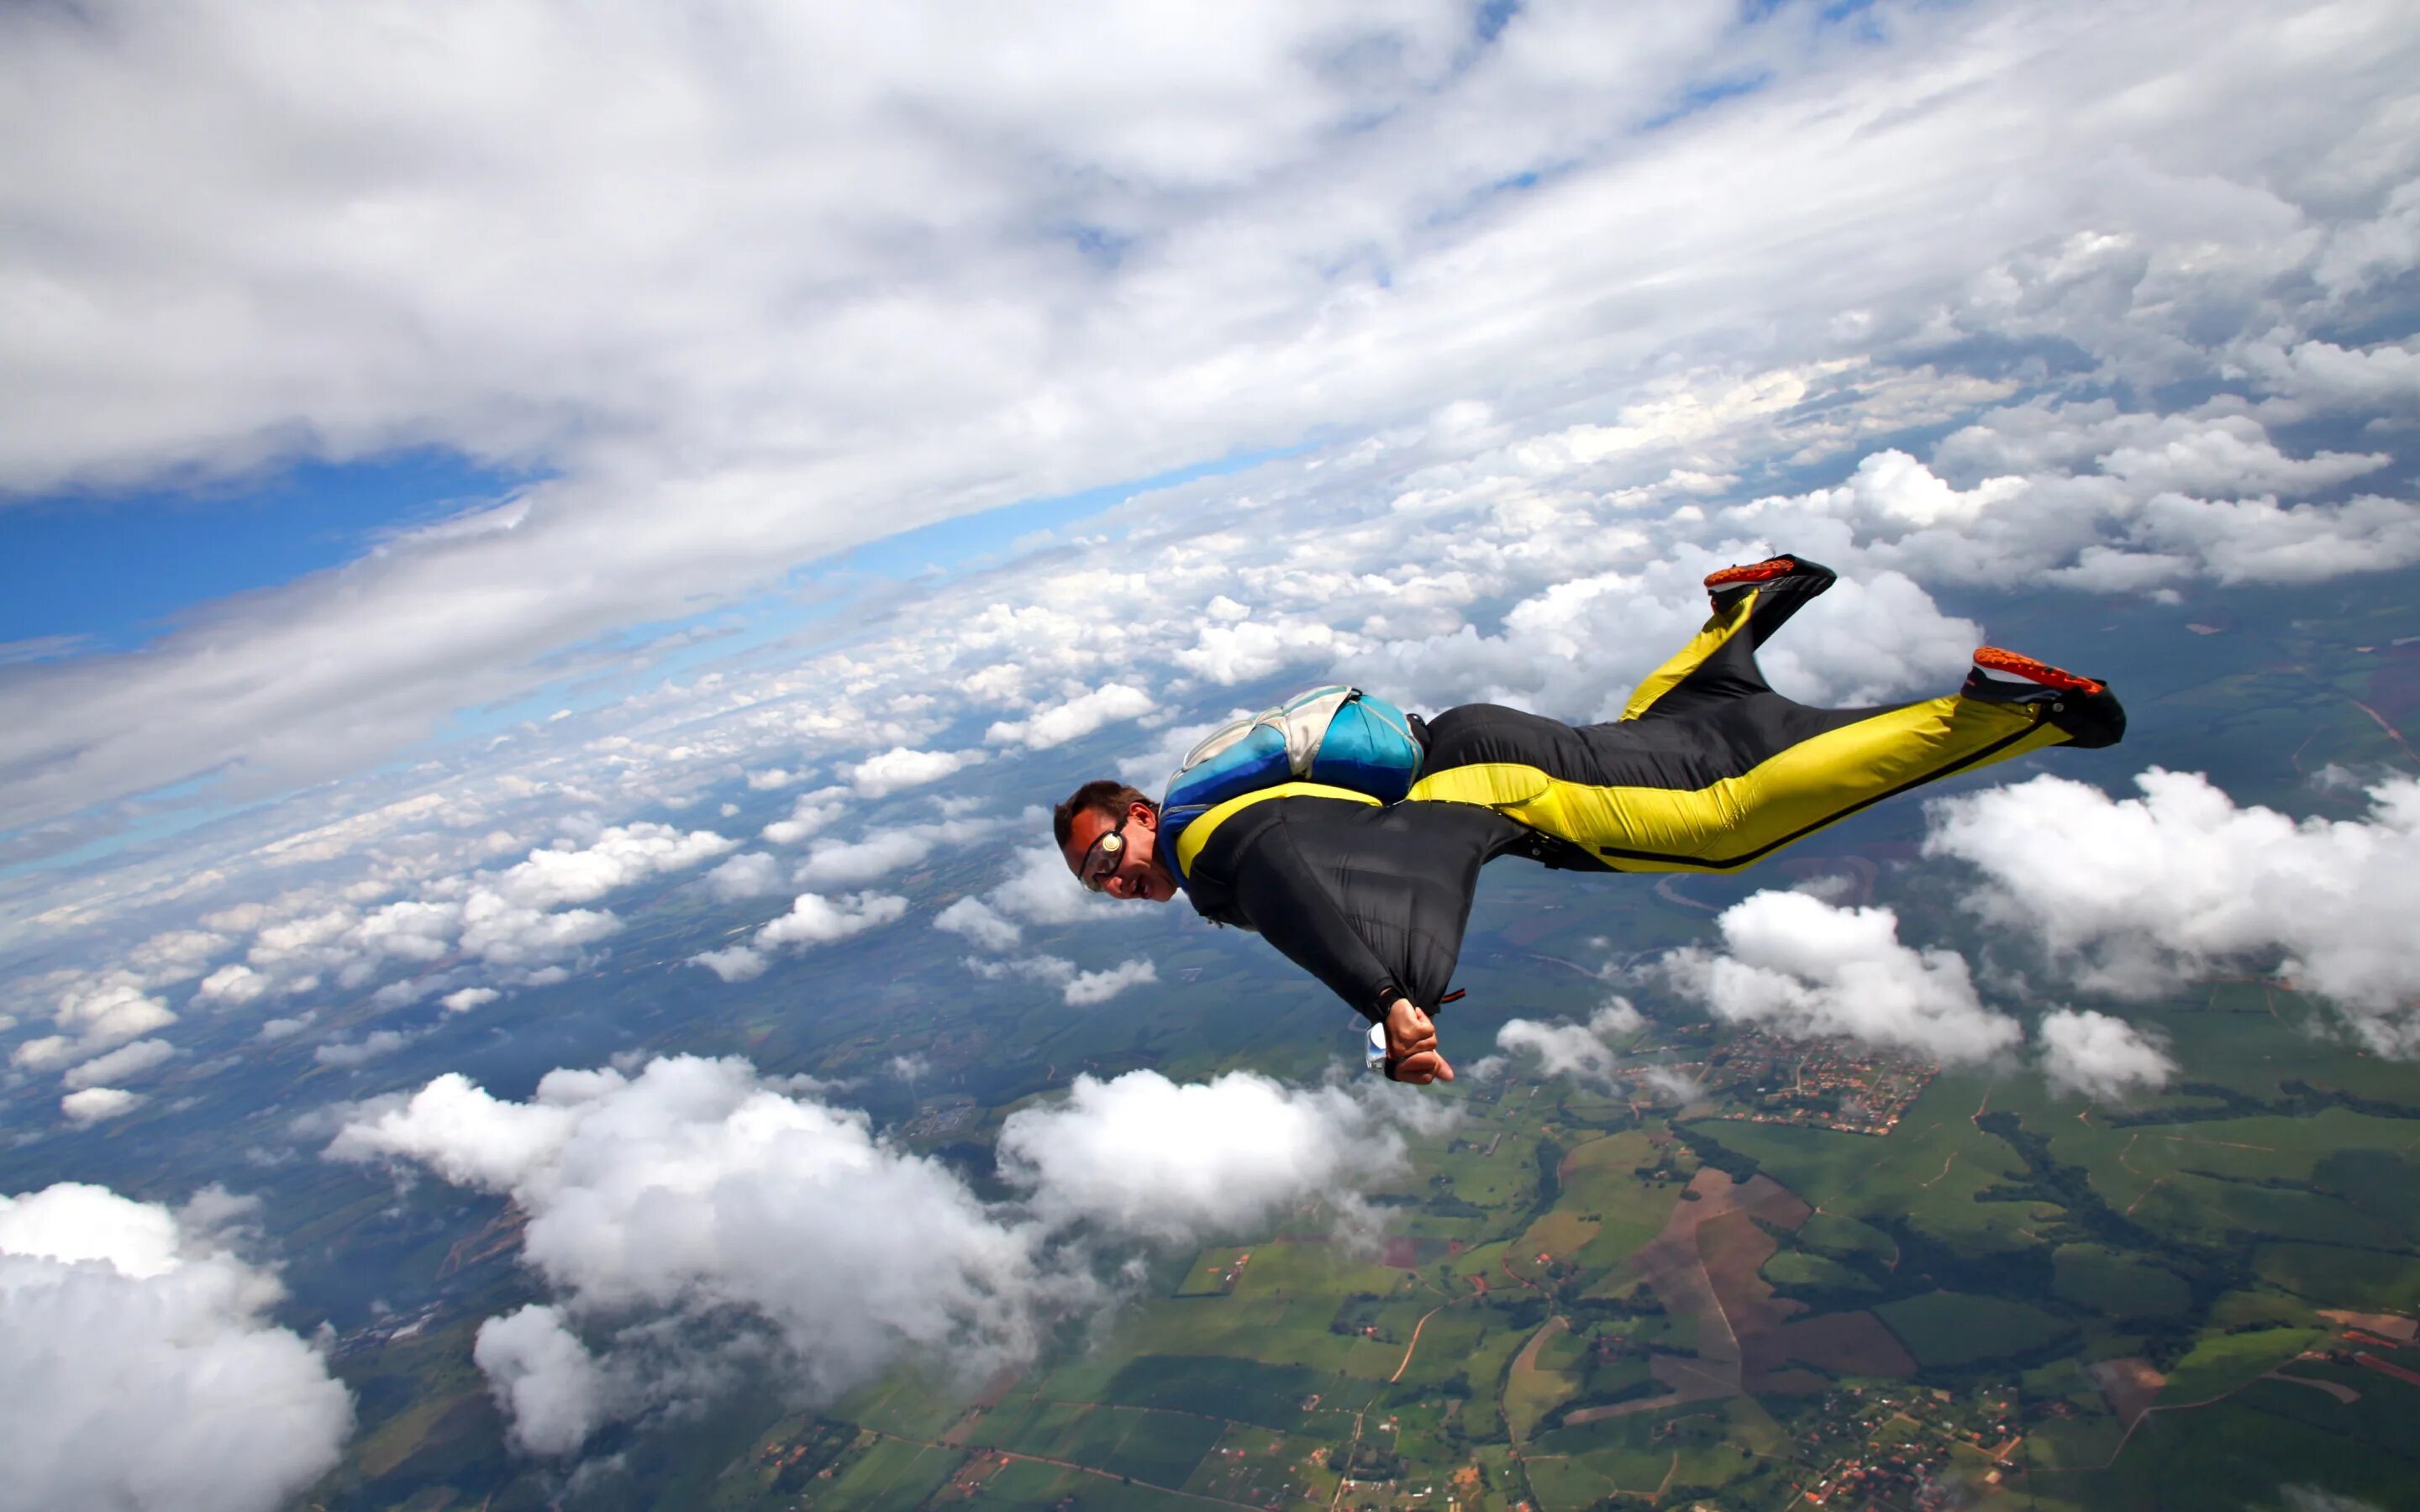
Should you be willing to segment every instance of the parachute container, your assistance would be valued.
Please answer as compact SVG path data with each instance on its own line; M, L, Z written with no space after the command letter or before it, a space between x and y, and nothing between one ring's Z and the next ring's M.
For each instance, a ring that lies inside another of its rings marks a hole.
M1312 688L1257 715L1224 725L1196 745L1171 778L1161 804L1160 843L1173 858L1183 828L1208 810L1233 798L1290 781L1305 780L1351 790L1390 804L1404 798L1419 773L1422 750L1401 709L1347 686Z

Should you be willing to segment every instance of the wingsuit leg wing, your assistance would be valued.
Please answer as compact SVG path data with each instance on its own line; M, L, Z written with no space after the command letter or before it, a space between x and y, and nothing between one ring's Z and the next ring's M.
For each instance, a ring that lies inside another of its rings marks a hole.
M1871 804L1942 778L2056 745L2103 746L2124 733L2123 708L2101 683L1988 647L1960 693L1889 707L1832 710L1803 705L1771 689L1755 662L1756 648L1835 580L1829 568L1790 556L1710 579L1714 610L1698 636L1641 684L1619 720L1578 728L1492 704L1451 708L1429 722L1430 749L1411 800L1484 805L1610 871L1735 871Z

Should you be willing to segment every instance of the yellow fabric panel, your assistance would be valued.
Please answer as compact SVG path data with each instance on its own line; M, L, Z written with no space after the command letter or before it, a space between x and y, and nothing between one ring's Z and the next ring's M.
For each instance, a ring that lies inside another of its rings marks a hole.
M1697 636L1638 686L1620 717L1625 721L1639 717L1661 697L1698 668L1747 623L1759 594L1753 591L1741 596L1729 612L1712 615Z
M1947 697L1896 709L1803 741L1742 775L1696 790L1593 786L1555 778L1538 767L1512 764L1482 764L1434 773L1416 783L1407 801L1464 802L1487 806L1529 827L1574 841L1619 871L1725 871L1745 864L1779 841L1819 828L1866 803L1967 761L1998 741L2019 736L1976 766L2061 742L2065 733L2037 719L2033 709ZM1607 849L1650 853L1647 857L1602 855Z
M1249 792L1218 804L1187 825L1179 838L1177 859L1179 872L1189 873L1196 857L1220 825L1241 810L1257 803L1285 796L1317 796L1346 800L1375 807L1382 806L1378 798L1351 790L1311 782L1295 781Z

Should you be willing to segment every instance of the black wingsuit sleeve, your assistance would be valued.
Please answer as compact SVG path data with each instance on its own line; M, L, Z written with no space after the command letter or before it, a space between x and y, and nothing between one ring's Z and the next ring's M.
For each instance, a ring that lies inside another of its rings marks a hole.
M1319 797L1285 797L1258 804L1227 822L1198 857L1190 876L1196 905L1207 916L1252 928L1373 1023L1398 994L1432 1009L1450 986L1481 866L1520 841L1526 830L1487 809L1466 805L1400 804L1386 809Z

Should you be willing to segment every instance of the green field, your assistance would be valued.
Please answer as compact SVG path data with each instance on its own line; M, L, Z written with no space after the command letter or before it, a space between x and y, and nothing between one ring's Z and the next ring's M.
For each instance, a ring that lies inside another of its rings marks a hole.
M1923 1366L1951 1366L2030 1352L2071 1334L2072 1326L2040 1309L1998 1298L1938 1290L1873 1308Z

